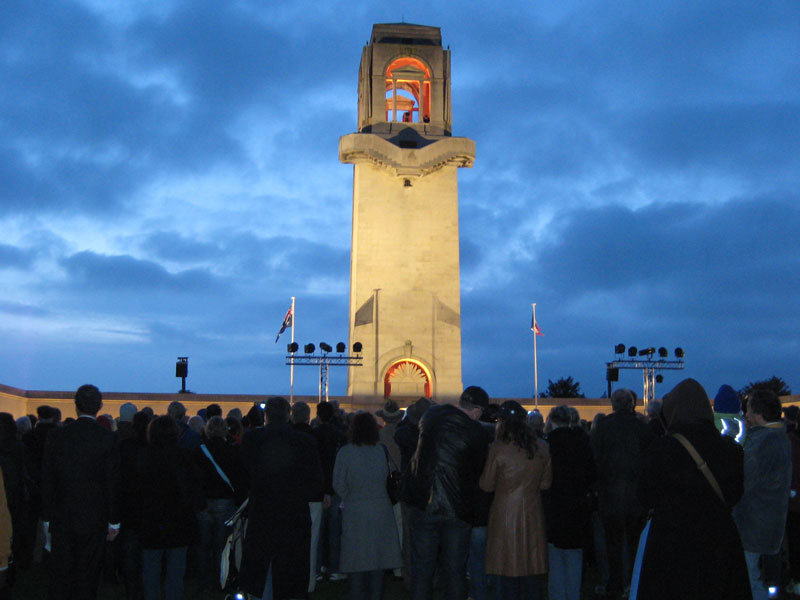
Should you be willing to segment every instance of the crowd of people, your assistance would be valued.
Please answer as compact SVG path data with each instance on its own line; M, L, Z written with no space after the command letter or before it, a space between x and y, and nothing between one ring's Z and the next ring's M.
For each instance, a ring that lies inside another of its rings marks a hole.
M788 548L788 593L800 595L800 408L785 407L772 391L756 389L742 403L729 386L722 386L713 403L699 383L689 378L638 414L634 392L620 388L610 396L611 412L588 423L569 405L554 406L547 417L512 400L495 405L481 387L467 387L456 403L435 403L423 397L404 410L389 398L379 411L346 413L333 401L310 405L274 397L244 414L212 404L189 419L183 404L173 401L163 416L126 402L117 418L102 413L102 395L96 387L84 384L75 394L76 418L62 420L58 409L42 405L29 416L0 415L0 598L11 598L13 571L46 560L50 575L50 599L93 599L103 573L122 579L127 600L181 600L188 564L207 589L235 591L255 600L307 598L321 580L347 580L350 600L380 600L388 576L402 582L412 600L432 600L435 588L445 600L576 600L591 586L596 597L615 599L765 599L781 582L781 548ZM584 565L591 562L598 581L584 582ZM232 521L240 523L241 538L229 539Z

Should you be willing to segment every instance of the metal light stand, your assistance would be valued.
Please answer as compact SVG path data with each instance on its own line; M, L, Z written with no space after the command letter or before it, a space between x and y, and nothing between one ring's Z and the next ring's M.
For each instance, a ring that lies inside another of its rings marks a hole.
M605 363L608 369L634 369L643 371L643 400L645 408L650 401L655 399L655 375L656 371L665 370L682 370L684 367L684 361L680 359L676 360L671 360L661 359L655 360L620 359Z
M318 399L322 402L323 388L325 401L328 401L328 369L332 366L363 366L363 358L360 354L354 355L343 355L345 354L332 355L326 352L319 354L308 354L296 355L299 353L290 353L286 355L286 365L293 366L319 366L319 384Z

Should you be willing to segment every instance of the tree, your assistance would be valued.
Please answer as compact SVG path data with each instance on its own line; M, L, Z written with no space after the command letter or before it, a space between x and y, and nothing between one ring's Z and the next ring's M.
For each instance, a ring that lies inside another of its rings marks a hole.
M754 390L759 389L768 389L773 391L776 395L781 396L791 395L791 391L784 380L781 378L773 375L770 379L761 380L749 383L738 392L740 397L743 399Z
M585 398L584 394L580 390L580 383L575 380L570 376L565 378L561 378L555 381L549 380L547 390L541 394L541 398Z

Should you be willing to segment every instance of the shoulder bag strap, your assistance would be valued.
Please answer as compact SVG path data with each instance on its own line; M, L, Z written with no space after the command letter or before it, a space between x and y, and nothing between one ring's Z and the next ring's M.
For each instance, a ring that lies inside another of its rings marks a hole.
M726 502L722 491L716 479L707 464L686 437L679 433L673 433L672 436L683 445L683 446L690 454L700 470L707 480L719 498L726 504Z
M205 444L201 444L200 448L206 456L211 462L219 475L224 482L229 486L232 491L235 491L228 477L214 459L210 452Z

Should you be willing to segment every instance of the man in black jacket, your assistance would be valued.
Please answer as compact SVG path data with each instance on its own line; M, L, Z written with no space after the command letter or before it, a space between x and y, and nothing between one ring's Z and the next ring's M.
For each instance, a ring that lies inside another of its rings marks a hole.
M465 587L465 572L472 526L476 518L477 498L480 492L478 483L488 452L488 438L478 420L488 404L488 395L480 388L473 386L466 388L457 405L444 404L433 406L426 411L420 422L420 436L417 449L404 476L403 499L409 506L409 523L411 542L411 567L412 573L411 592L413 600L429 600L432 596L437 557L441 557L440 571L446 599L451 600L463 600L467 595Z
M96 597L101 560L105 540L114 540L119 530L120 458L118 440L115 434L96 423L95 417L102 406L102 395L94 385L83 385L76 391L75 404L78 417L73 423L51 431L47 438L44 455L42 481L42 498L43 520L47 522L51 538L51 563L50 599L92 600Z
M289 422L290 407L288 401L280 397L272 397L266 403L267 426L247 431L244 437L241 450L245 466L249 473L249 487L248 526L245 538L240 576L240 584L243 589L259 598L263 597L265 588L271 586L272 597L277 600L306 597L309 584L311 521L308 502L318 495L323 486L323 475L316 442L313 437L292 427Z
M606 592L608 598L618 598L629 585L639 537L645 521L645 512L637 497L637 486L644 466L645 451L655 437L654 431L635 413L633 392L626 389L617 389L611 397L613 413L598 423L591 436L591 444L597 469L598 511L604 528L609 568L609 579ZM627 560L624 553L627 548Z

